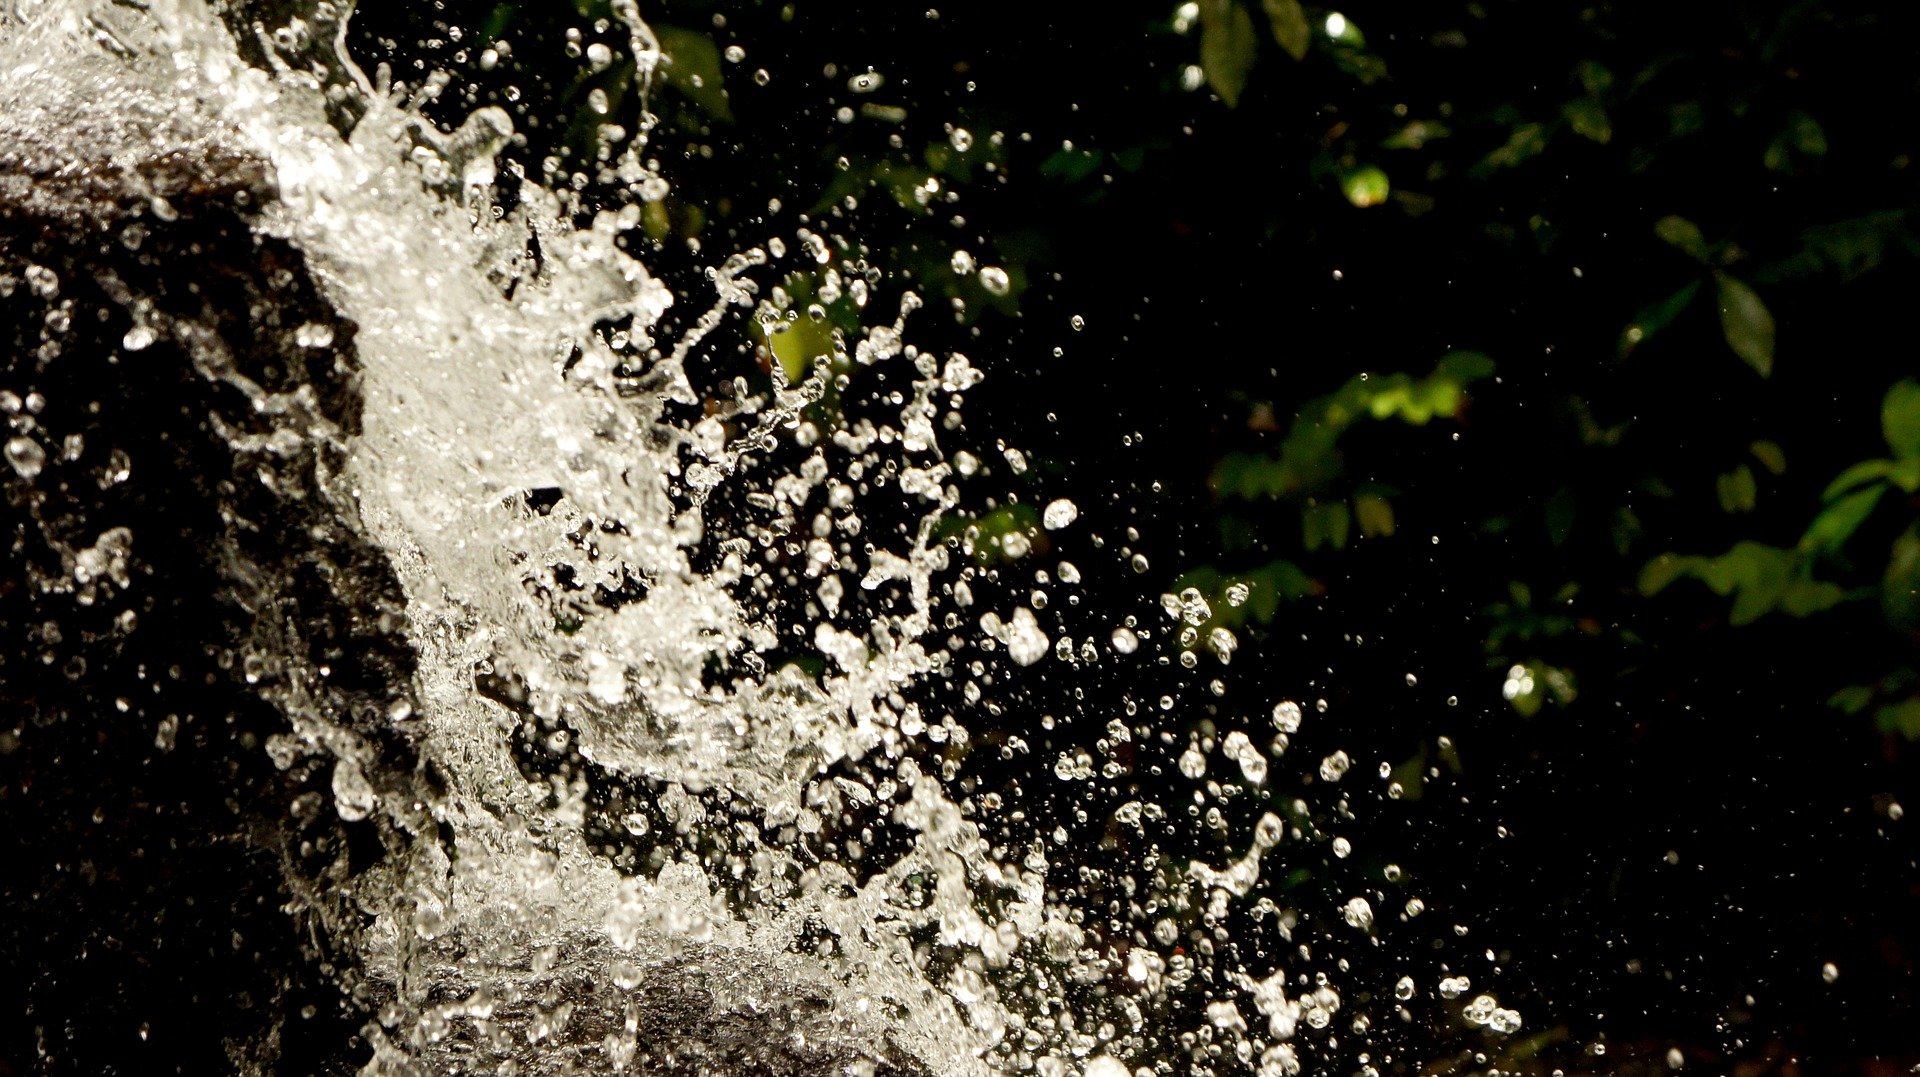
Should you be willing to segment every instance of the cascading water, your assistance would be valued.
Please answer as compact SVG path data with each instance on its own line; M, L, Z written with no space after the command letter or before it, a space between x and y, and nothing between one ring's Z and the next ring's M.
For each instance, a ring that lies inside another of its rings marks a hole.
M353 416L319 403L313 383L251 375L218 331L127 286L103 287L129 322L116 354L134 362L157 341L179 347L207 382L243 395L242 419L212 421L270 498L300 504L306 526L367 545L386 592L341 573L331 591L403 643L411 668L367 666L350 648L324 662L289 642L305 628L300 609L257 619L234 664L283 723L256 748L280 771L325 784L294 808L378 833L374 852L285 856L300 926L367 1018L368 1072L1035 1072L1111 1076L1159 1066L1282 1074L1370 1057L1370 1028L1413 998L1414 984L1345 986L1343 961L1318 957L1301 918L1258 885L1290 842L1321 838L1299 808L1262 813L1227 863L1117 865L1101 887L1075 885L1076 856L951 788L968 721L922 709L922 686L984 676L955 657L966 634L997 664L1077 663L1078 648L1029 604L975 609L973 536L949 526L962 499L941 440L980 373L965 357L911 344L914 295L793 381L772 361L764 391L696 392L684 361L721 329L780 330L797 302L765 279L797 263L864 303L880 276L835 238L807 230L728 256L709 272L714 297L670 293L620 242L669 182L646 163L645 128L604 169L604 210L518 175L511 206L495 184L513 121L488 107L445 134L417 109L442 83L401 91L361 72L320 33L342 18L326 5L256 33L268 66L245 64L228 24L192 0L18 4L0 25L6 125L31 180L8 198L43 215L91 216L122 237L177 216L167 162L178 159L209 189L246 192L254 234L297 253L335 317L301 322L287 339L344 378ZM65 575L39 582L48 595L113 597L145 537L107 532L85 547L41 529ZM1178 769L1198 781L1216 749L1231 764L1217 796L1260 787L1303 709L1275 705L1267 748L1240 733L1183 747ZM825 422L811 406L864 368L892 372L891 420ZM39 446L61 432L11 404L10 484L29 493L58 470ZM99 177L31 168L33 145L90 140ZM1318 917L1365 938L1389 915L1361 894ZM618 6L644 79L662 59L658 42L632 5ZM1070 752L1039 764L1034 782L1094 782L1095 760ZM260 609L290 587L267 568L228 559ZM1123 799L1114 826L1187 814L1146 791ZM724 484L746 484L759 516L736 521L706 510ZM1512 1032L1520 1018L1485 994L1463 1004L1471 1024ZM1120 660L1154 644L1125 627L1083 646ZM812 592L807 618L770 609L768 590L800 584ZM1110 747L1155 735L1150 711L1111 722ZM1207 623L1198 594L1165 599L1175 629ZM766 659L797 639L827 662L819 672ZM779 445L800 463L770 478L752 465ZM1265 935L1261 944L1228 948L1230 921ZM667 311L712 303L671 336ZM1074 526L1070 502L1046 510L1046 529ZM1334 790L1348 764L1336 753L1319 768Z

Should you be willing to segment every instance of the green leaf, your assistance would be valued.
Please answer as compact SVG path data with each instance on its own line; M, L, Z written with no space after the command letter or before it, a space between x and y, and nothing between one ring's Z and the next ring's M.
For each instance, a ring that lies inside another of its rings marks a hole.
M1252 18L1244 6L1232 0L1206 0L1202 3L1201 66L1208 83L1229 108L1236 107L1254 62L1256 39Z
M1371 495L1361 495L1354 498L1354 512L1363 534L1370 537L1392 536L1395 529L1395 520L1392 506L1385 498Z
M1649 561L1643 568L1638 581L1638 589L1643 596L1654 596L1679 578L1693 571L1698 559L1691 557L1684 557L1671 553L1664 553Z
M1400 788L1399 799L1409 801L1420 800L1424 793L1424 784L1428 763L1426 753L1424 749L1403 761L1391 770L1389 776L1390 783L1397 784Z
M1845 599L1846 592L1837 585L1829 582L1809 580L1800 580L1789 585L1781 598L1780 607L1794 617L1803 617L1832 608Z
M1882 583L1882 601L1883 613L1890 624L1903 629L1920 628L1920 531L1910 527L1893 545Z
M1789 171L1792 167L1794 153L1804 157L1820 157L1826 154L1828 146L1824 131L1818 122L1805 112L1796 109L1788 114L1784 126L1769 145L1763 157L1764 166L1775 171Z
M1751 454L1772 474L1777 476L1783 474L1787 466L1784 452L1778 444L1770 440L1755 440L1749 447Z
M1612 130L1608 114L1600 102L1591 97L1583 97L1567 102L1561 111L1574 132L1596 143L1605 144L1610 141Z
M1755 478L1750 468L1743 464L1731 472L1718 476L1716 483L1720 505L1726 513L1742 513L1754 511L1757 497L1757 487Z
M1893 466L1893 462L1885 459L1875 459L1859 462L1850 466L1831 482L1822 495L1823 500L1831 501L1848 490L1874 480L1886 478Z
M1582 60L1576 69L1582 85L1588 95L1597 97L1611 88L1614 82L1614 73L1604 65L1592 60Z
M1308 506L1302 511L1303 542L1308 550L1317 549L1324 544L1339 549L1346 545L1351 525L1351 517L1346 503L1337 501Z
M1887 472L1888 480L1902 490L1908 493L1920 492L1920 455L1904 458L1890 465Z
M1764 377L1770 376L1774 357L1775 325L1773 317L1757 294L1746 284L1723 273L1716 273L1721 323L1725 339L1734 352Z
M1876 726L1881 732L1898 733L1910 740L1920 739L1920 698L1911 698L1900 702L1883 706L1876 712Z
M1884 397L1881 415L1883 434L1896 456L1904 458L1920 455L1920 383L1910 379L1905 379L1893 386Z
M1546 147L1546 130L1540 123L1525 123L1514 127L1507 141L1480 161L1469 173L1473 178L1485 178L1502 168L1515 167L1539 155Z
M1366 166L1346 172L1342 177L1341 184L1343 192L1352 205L1362 209L1385 203L1391 191L1389 179L1383 170L1374 166Z
M1706 262L1710 256L1710 249L1699 227L1690 220L1671 214L1658 220L1654 226L1656 235L1664 241L1699 261Z
M1739 626L1750 624L1774 609L1780 602L1786 589L1783 584L1778 586L1765 585L1743 588L1736 593L1729 617L1729 624Z
M700 32L657 24L654 29L665 59L663 71L666 83L685 95L710 116L725 121L733 120L725 85L719 49L710 37Z
M1311 31L1305 14L1298 0L1263 0L1264 9L1268 17L1275 40L1296 61L1303 59L1310 45Z
M1827 704L1849 715L1857 714L1866 708L1871 702L1874 692L1872 686L1858 685L1850 685L1842 688L1833 693Z
M1695 279L1665 298L1642 308L1622 332L1619 351L1622 357L1649 338L1672 323L1691 303L1700 290L1701 280Z
M1827 506L1815 519L1799 543L1800 549L1811 552L1837 553L1870 514L1886 489L1884 485L1877 484L1856 491Z

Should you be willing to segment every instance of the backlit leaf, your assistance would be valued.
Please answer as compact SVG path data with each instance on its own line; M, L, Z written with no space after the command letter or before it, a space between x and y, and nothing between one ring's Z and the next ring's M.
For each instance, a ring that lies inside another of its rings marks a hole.
M1774 357L1775 325L1773 317L1759 296L1745 283L1724 274L1717 274L1720 317L1724 336L1731 349L1763 377L1770 376Z
M1305 14L1298 0L1263 0L1264 9L1268 17L1274 38L1288 54L1296 60L1303 59L1308 50L1311 38L1311 31Z
M1881 417L1884 436L1896 455L1903 458L1920 455L1920 383L1908 378L1893 386L1884 398Z
M1252 18L1244 6L1232 0L1206 0L1202 4L1202 28L1200 48L1201 67L1208 83L1229 108L1237 106L1254 61L1256 42Z

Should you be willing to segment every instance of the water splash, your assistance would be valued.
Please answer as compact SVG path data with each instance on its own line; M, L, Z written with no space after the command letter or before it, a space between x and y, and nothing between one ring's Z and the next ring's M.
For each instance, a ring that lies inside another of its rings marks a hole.
M968 542L942 528L961 500L939 438L979 373L963 355L925 352L910 342L916 296L794 377L775 359L766 392L707 402L688 379L687 359L730 320L778 333L795 301L761 277L791 258L866 302L868 267L812 231L735 253L709 271L712 297L674 296L621 243L666 181L643 164L650 113L610 171L623 194L591 214L578 196L517 174L512 205L497 202L512 118L486 107L445 133L421 115L444 75L405 93L335 50L318 68L292 62L302 35L256 27L269 67L245 64L228 26L190 0L156 0L142 9L59 0L16 10L0 65L15 78L7 102L124 105L136 120L96 136L120 174L148 184L146 204L93 215L165 215L172 195L154 164L198 141L212 182L265 194L256 227L296 248L352 333L362 406L356 434L325 422L227 435L238 451L273 451L275 437L326 441L340 462L317 476L347 527L377 545L398 580L415 667L382 714L425 763L411 774L310 692L272 687L290 730L267 746L279 766L316 758L330 767L331 810L346 822L381 820L394 839L355 883L353 917L321 916L365 968L376 1073L515 1063L537 1073L575 1066L878 1067L960 1074L995 1067L1108 1076L1135 1053L1298 1073L1300 1029L1327 1030L1346 1000L1301 945L1297 970L1209 960L1282 842L1310 834L1264 813L1237 858L1137 871L1097 932L1050 864L1048 844L991 831L951 794L930 743L965 742L965 726L921 713L915 686L956 674L940 635L970 622L1015 666L1081 658L1025 605L973 613ZM840 370L879 365L908 375L887 423L807 419ZM769 572L812 584L825 615L802 627L825 670L771 664L795 626L753 600ZM1265 785L1270 759L1239 732L1187 745L1178 769L1197 783L1218 747L1245 788ZM239 374L216 338L190 338L195 362L270 414L306 414L299 392L273 392ZM1211 608L1192 590L1162 599L1187 669ZM643 87L666 58L634 3L615 3ZM135 536L107 535L72 557L84 581L117 577ZM1156 1030L1147 1010L1207 982L1203 1021L1188 1031ZM763 521L708 520L714 490L752 481ZM893 534L861 533L864 506L907 504L911 521ZM263 686L327 677L262 648ZM758 455L829 444L771 479L745 474ZM1466 1007L1466 1021L1510 1032L1520 1019L1483 994ZM1376 931L1374 904L1356 895L1329 912L1362 935ZM1253 913L1285 945L1300 918L1263 898ZM16 437L5 452L20 480L34 481L45 455ZM1095 761L1083 751L1050 767L1059 782L1092 781ZM1166 807L1134 799L1114 814L1117 827L1166 818ZM1112 653L1134 655L1149 632L1132 622L1112 632ZM710 1000L693 1026L658 1023L689 997ZM1274 757L1302 724L1299 706L1281 703ZM1045 530L1071 528L1079 509L1064 499L1045 507ZM708 303L670 340L662 320L673 306ZM130 183L33 194L82 204ZM1234 637L1215 627L1207 646L1225 664ZM303 347L331 347L331 328L302 329ZM1350 765L1336 750L1319 771L1336 784ZM1016 561L1030 540L1018 531L995 540ZM1004 270L977 270L990 293L1007 290ZM626 834L615 844L594 835L607 816Z

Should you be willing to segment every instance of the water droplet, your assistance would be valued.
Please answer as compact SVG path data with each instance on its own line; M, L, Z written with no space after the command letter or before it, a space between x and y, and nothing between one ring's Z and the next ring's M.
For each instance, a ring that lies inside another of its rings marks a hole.
M1078 514L1077 506L1071 500L1059 499L1047 504L1043 516L1043 525L1047 530L1055 531L1065 528L1074 522Z
M1370 903L1363 897L1356 896L1348 900L1343 911L1344 918L1349 925L1361 931L1370 931L1374 922L1374 916Z
M4 450L5 457L16 473L23 479L32 480L42 471L45 463L45 452L37 442L25 436L15 436L6 442Z
M302 347L318 349L331 346L336 338L333 327L324 323L314 322L307 322L298 327L295 332L295 342Z
M1023 666L1032 665L1046 655L1050 642L1047 636L1040 628L1032 610L1022 607L1015 610L1011 623L1007 625L1005 641L1009 657L1016 663Z

